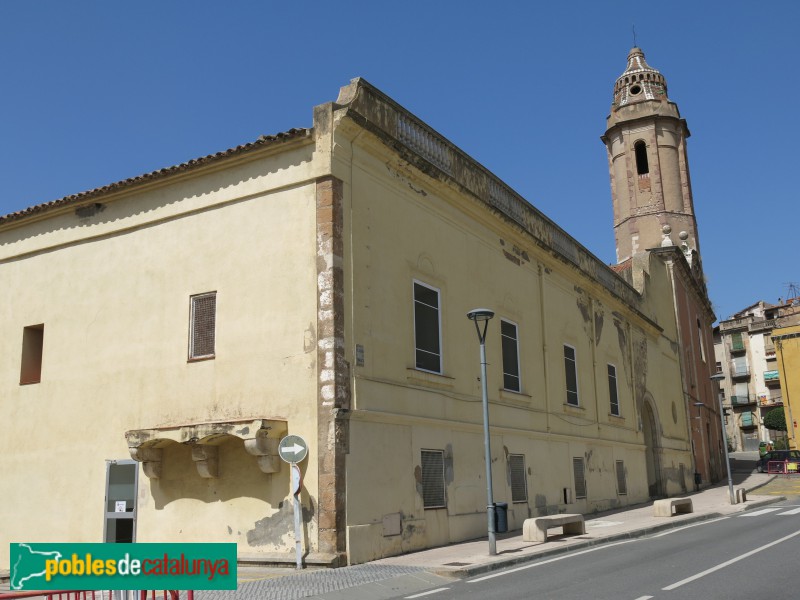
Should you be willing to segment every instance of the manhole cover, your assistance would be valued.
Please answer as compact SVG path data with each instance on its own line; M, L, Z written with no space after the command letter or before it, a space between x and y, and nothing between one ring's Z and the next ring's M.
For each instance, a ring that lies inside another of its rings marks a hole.
M451 562L449 563L444 563L445 566L467 566L471 564L472 563L456 562Z

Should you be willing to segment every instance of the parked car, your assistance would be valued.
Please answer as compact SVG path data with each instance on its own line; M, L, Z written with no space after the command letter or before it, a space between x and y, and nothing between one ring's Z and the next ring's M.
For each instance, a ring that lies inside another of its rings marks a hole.
M787 461L795 463L800 463L800 451L796 450L774 450L769 452L759 459L756 466L757 471L761 473L768 472L767 463L771 461Z

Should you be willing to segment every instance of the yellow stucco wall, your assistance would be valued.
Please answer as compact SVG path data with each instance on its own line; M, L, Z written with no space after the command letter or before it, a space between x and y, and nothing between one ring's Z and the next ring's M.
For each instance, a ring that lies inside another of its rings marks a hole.
M772 331L772 335L775 345L781 388L783 396L785 418L788 431L787 435L790 447L794 449L800 448L800 431L796 424L800 416L800 337L783 337L781 336L800 335L800 325L791 327L777 328Z
M343 172L350 223L348 324L350 358L356 344L363 348L364 366L355 366L347 476L348 548L351 563L480 536L486 529L486 493L477 335L465 313L478 306L495 310L487 339L494 500L509 502L509 527L518 530L526 517L562 511L589 512L645 501L648 493L640 409L634 406L634 386L648 392L657 418L661 447L656 452L666 491L676 493L685 490L692 473L676 346L674 318L669 284L660 262L648 276L655 307L652 317L664 322L663 331L643 320L599 285L548 253L466 195L432 180L390 153L369 135L345 149L352 162ZM442 374L428 373L415 368L413 288L414 280L439 289L441 306ZM424 510L416 479L422 449L443 449L447 468L447 509ZM500 318L514 322L518 328L522 393L503 391ZM526 455L528 502L512 503L507 454ZM579 408L566 405L563 344L574 346L578 358ZM585 458L587 498L564 503L563 488L574 489L572 457ZM617 366L620 417L610 415L607 364ZM614 462L624 461L628 494L618 495ZM402 533L387 535L383 520L400 513Z
M289 432L316 439L316 340L315 189L310 165L312 145L233 164L223 171L211 169L112 200L104 198L105 210L90 219L78 219L70 208L60 215L0 230L0 279L14 300L0 306L0 383L5 427L0 442L2 481L0 567L8 564L8 541L103 541L105 460L131 460L124 435L126 430L218 420L264 417L287 420ZM262 473L239 439L231 438L221 446L219 479L201 479L185 446L175 445L165 448L162 479L152 481L139 472L137 541L237 541L243 554L285 550L284 538L292 536L288 468L271 475ZM216 359L187 363L190 295L217 291ZM44 323L42 382L19 386L23 327ZM316 469L307 469L304 487L316 496Z

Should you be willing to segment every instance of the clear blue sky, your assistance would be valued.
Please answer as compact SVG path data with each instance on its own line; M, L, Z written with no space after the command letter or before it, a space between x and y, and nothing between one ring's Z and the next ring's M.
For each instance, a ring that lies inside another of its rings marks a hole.
M358 75L364 77L475 157L604 261L615 261L607 154L599 138L604 132L615 79L624 69L633 23L649 63L666 75L669 94L690 126L689 155L703 262L715 311L721 319L760 299L774 302L787 294L787 282L800 282L797 253L800 98L800 1L682 1L659 2L586 0L581 2L430 1L301 2L173 0L102 1L0 0L0 55L3 59L0 98L0 210L3 214L188 160L294 127L312 126L312 106L336 99L339 87Z

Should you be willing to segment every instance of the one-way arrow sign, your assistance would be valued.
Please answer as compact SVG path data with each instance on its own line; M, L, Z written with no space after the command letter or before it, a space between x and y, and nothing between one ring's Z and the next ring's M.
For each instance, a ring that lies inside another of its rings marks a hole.
M288 463L298 463L303 461L306 457L308 453L308 447L306 441L301 437L297 435L288 435L280 441L278 450L281 458Z

